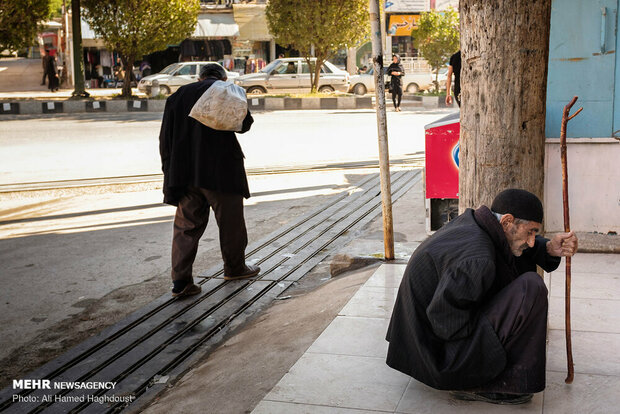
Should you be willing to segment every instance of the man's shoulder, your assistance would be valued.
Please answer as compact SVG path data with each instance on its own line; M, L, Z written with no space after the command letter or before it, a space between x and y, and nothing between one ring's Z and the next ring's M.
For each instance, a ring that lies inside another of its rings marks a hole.
M485 256L494 250L493 242L487 232L478 225L474 218L473 210L468 209L454 220L448 223L428 239L425 248L430 253L471 256L475 254Z

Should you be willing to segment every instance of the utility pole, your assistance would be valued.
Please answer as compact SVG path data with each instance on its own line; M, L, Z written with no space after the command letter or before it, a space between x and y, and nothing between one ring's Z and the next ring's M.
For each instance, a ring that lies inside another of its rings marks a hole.
M72 18L72 30L73 44L74 90L71 96L78 97L88 97L89 95L85 90L85 80L83 60L81 25L80 0L71 0Z
M381 31L380 8L379 0L369 0L369 6L371 30L372 47L375 87L379 152L380 175L382 202L383 226L384 240L385 260L394 260L394 245L392 212L391 189L389 162L389 154L387 129L385 91L383 63L383 50L381 38Z

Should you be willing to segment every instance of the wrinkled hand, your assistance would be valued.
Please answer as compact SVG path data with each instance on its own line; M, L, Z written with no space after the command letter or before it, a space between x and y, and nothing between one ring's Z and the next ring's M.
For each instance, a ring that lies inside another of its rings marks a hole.
M547 251L549 255L558 257L565 256L570 256L574 255L577 251L578 247L578 239L574 232L568 233L560 233L554 236L551 240L547 242L546 247Z

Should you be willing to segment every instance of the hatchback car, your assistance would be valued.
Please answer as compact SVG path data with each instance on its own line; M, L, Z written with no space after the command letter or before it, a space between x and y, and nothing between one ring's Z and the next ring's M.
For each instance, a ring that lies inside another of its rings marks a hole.
M411 73L405 73L402 79L403 91L413 93L431 88L433 86L431 74L427 72L415 72ZM349 91L358 95L363 95L369 92L374 92L375 88L374 79L374 68L370 68L369 72L351 76L350 81L350 89ZM384 78L386 82L389 78L386 74Z
M143 77L138 84L138 90L150 96L153 81L158 80L160 93L164 95L168 95L174 92L181 86L197 81L200 72L203 66L208 63L212 63L219 64L215 62L197 61L193 62L180 62L172 64L168 66L158 73ZM231 80L239 76L239 73L226 71L228 78Z
M269 92L305 92L309 91L311 87L309 66L305 58L281 58L273 61L257 73L243 75L235 79L234 82L245 89L248 94L263 94ZM318 91L321 92L347 92L349 88L349 74L345 71L338 68L331 63L326 61L321 68Z

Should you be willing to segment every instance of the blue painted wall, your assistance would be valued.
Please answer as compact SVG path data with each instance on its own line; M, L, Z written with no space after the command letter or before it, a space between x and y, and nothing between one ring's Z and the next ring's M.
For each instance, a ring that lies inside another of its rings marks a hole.
M559 137L563 107L575 96L580 97L575 107L584 106L583 112L569 124L567 136L572 137L611 137L614 131L620 130L620 54L616 53L620 42L617 29L620 24L618 12L620 0L553 0L552 5L546 117L546 137Z

